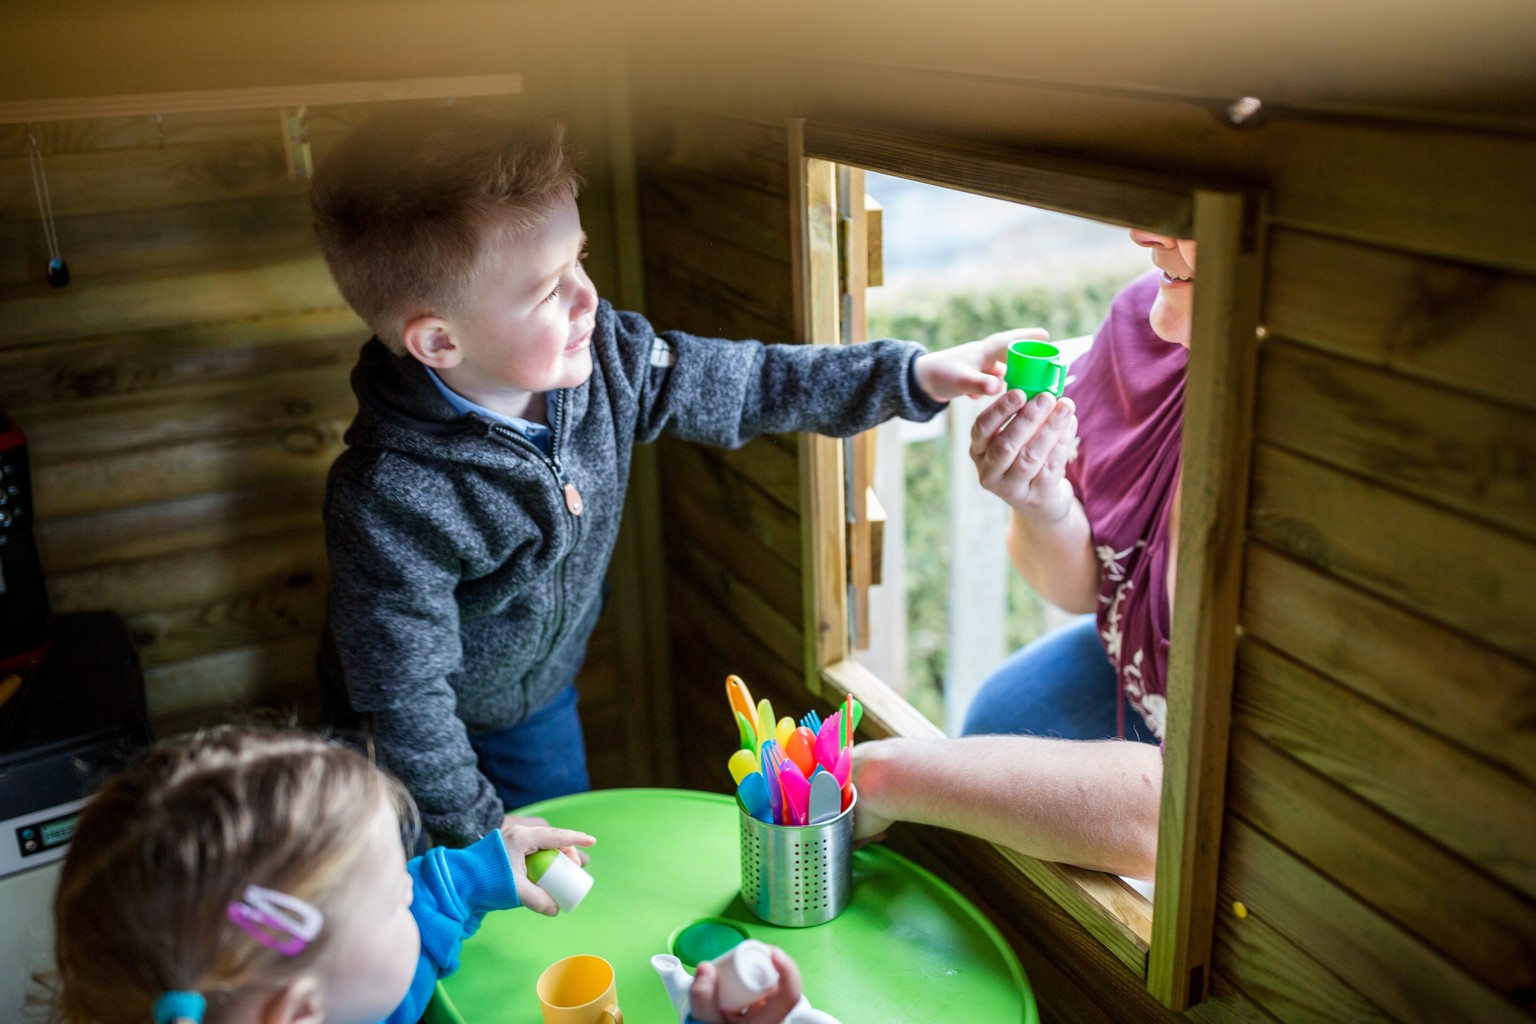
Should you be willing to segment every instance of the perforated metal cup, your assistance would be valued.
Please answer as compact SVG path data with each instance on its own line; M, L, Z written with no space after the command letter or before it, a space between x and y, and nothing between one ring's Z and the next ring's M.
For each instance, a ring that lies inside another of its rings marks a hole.
M852 895L851 857L853 846L853 818L857 800L856 790L848 808L831 820L819 824L797 827L771 824L751 817L738 807L740 823L741 892L744 901L756 916L768 923L785 927L805 927L830 921L845 909Z

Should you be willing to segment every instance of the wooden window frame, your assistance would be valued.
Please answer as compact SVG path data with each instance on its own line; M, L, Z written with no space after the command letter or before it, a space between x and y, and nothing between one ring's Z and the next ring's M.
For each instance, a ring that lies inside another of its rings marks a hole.
M1195 239L1205 256L1195 301L1185 407L1177 602L1171 628L1168 717L1154 903L1149 903L1116 876L1036 860L998 846L1001 853L1126 965L1165 1006L1182 1011L1207 994L1223 802L1258 350L1264 194L1255 189L1207 187L1106 165L831 122L791 119L789 133L797 330L801 343L841 343L836 169L841 166L888 173L1096 220ZM864 727L876 735L939 736L941 731L852 657L844 441L802 434L800 441L806 612L806 685L812 693L834 701L852 690L865 705Z

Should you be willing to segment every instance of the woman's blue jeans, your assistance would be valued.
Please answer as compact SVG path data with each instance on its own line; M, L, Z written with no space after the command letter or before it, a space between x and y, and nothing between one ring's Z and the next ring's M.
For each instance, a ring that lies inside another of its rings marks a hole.
M962 730L964 734L1018 734L1088 740L1118 737L1117 708L1124 706L1125 738L1154 743L1159 742L1138 712L1129 706L1120 692L1114 670L1099 639L1094 616L1085 615L1057 631L1036 639L1006 660L985 680L968 708Z

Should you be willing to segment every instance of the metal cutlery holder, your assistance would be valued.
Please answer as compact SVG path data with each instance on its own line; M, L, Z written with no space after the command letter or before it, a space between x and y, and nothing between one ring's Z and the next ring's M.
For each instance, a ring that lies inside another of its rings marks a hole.
M830 921L845 909L852 895L851 857L853 846L853 814L858 800L856 790L848 808L831 820L819 824L797 827L772 824L754 818L738 808L740 823L741 891L744 902L762 921L784 927L805 927Z

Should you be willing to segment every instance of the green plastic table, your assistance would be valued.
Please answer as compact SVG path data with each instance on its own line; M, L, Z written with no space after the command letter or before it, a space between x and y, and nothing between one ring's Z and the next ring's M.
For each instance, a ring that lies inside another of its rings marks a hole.
M615 967L618 997L628 1024L666 1024L678 1020L664 986L649 963L653 954L673 951L677 935L695 922L723 919L752 937L784 948L798 963L810 1003L846 1023L917 1024L962 1020L1004 1024L1039 1024L1033 994L1021 966L997 930L967 900L933 874L879 845L866 846L852 854L853 896L849 907L833 921L809 928L780 928L758 920L740 897L738 806L724 795L668 789L613 789L555 798L519 810L547 818L552 825L585 831L597 837L587 868L595 883L578 908L552 919L521 910L492 913L462 950L460 971L440 982L425 1019L430 1024L539 1024L541 1017L533 986L545 966L577 952L602 956Z

